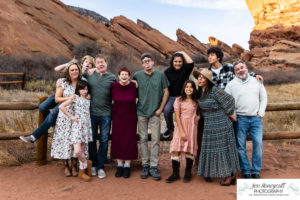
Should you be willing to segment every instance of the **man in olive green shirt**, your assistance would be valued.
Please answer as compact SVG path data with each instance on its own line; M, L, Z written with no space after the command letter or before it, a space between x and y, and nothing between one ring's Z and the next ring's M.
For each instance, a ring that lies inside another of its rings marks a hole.
M94 70L90 70L89 73L84 73L83 76L87 79L89 86L91 94L91 105L90 109L91 113L91 121L93 137L93 141L89 143L89 150L90 158L92 161L92 175L95 176L97 170L99 178L105 178L106 176L104 169L104 164L107 158L108 145L108 141L110 132L111 124L111 117L112 99L110 90L112 83L117 81L116 77L114 74L107 72L107 62L105 57L101 55L97 55L95 58L95 63L96 67ZM98 129L100 125L100 146L98 152L96 144Z
M137 106L138 124L140 138L141 154L143 170L140 177L144 179L147 178L150 174L154 180L160 180L161 178L158 169L159 156L160 144L160 116L167 101L169 94L168 89L169 83L167 78L163 72L155 70L153 68L154 63L152 55L148 53L144 53L141 57L142 65L144 69L135 73L133 79L137 81L138 85L138 102ZM151 130L151 157L149 162L148 145L148 125Z

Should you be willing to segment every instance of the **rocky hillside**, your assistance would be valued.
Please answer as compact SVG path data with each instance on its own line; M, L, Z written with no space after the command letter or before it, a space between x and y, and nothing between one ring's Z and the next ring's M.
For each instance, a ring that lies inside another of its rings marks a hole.
M243 52L242 59L249 62L254 66L258 66L262 70L273 70L279 69L292 70L300 68L300 0L280 0L276 1L272 0L260 0L254 1L250 0L246 0L247 4L255 22L255 26L250 36L249 45L250 51Z
M35 0L2 0L0 3L0 23L2 28L0 30L0 55L17 55L24 54L33 55L36 53L44 53L53 56L57 56L62 55L72 57L72 50L74 46L85 40L97 43L100 48L104 49L108 48L113 49L119 52L123 55L127 55L139 58L140 54L144 52L152 52L159 58L168 58L175 52L179 50L183 50L192 55L197 53L204 54L209 45L201 43L193 36L189 36L181 30L177 30L178 41L174 41L146 23L140 20L136 23L128 19L124 16L119 16L112 19L110 25L96 22L98 20L90 20L100 16L92 12L76 8L76 12L58 0L39 1L37 5ZM232 54L231 47L224 45L227 58L236 58L236 54Z
M110 21L105 17L93 11L86 9L78 7L76 7L68 5L71 8L77 12L81 15L85 16L95 21L96 22L105 24L110 25Z

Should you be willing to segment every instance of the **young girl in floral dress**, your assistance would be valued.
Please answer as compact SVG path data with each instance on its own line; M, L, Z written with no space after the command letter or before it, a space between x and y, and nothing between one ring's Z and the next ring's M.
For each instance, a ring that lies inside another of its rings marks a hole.
M59 106L59 109L67 116L72 120L71 130L71 134L69 140L70 144L73 144L75 154L78 158L80 164L79 167L79 172L78 176L85 181L89 181L91 173L91 161L86 159L88 151L88 147L87 143L92 141L92 136L90 114L90 100L87 98L88 94L88 83L83 80L79 80L76 86L75 92L76 96L74 100L70 100L66 101ZM67 111L66 106L73 104L74 108L74 115ZM86 173L86 168L88 172L88 176Z
M190 80L187 80L184 85L180 96L176 98L174 104L174 108L176 120L176 124L174 133L173 138L170 145L170 149L172 164L173 172L171 176L166 180L167 183L171 183L175 181L180 179L179 171L180 169L180 154L185 154L186 162L186 166L185 173L183 181L188 183L191 179L191 171L194 159L197 154L197 127L198 121L200 117L196 115L197 110L198 106L197 101L197 92L196 87L194 82Z

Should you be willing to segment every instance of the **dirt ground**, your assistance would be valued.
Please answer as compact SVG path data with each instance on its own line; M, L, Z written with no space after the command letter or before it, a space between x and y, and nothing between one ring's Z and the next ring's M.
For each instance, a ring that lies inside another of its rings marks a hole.
M128 179L114 177L115 167L110 164L106 165L107 178L101 180L96 177L92 178L91 182L84 182L74 177L66 178L63 174L63 165L59 162L53 161L44 166L36 166L34 162L14 167L0 167L0 200L50 200L54 199L75 200L102 199L119 200L128 199L133 200L137 199L150 200L162 200L169 199L176 200L182 199L186 200L195 199L200 200L221 199L223 200L236 199L236 186L221 187L219 184L220 179L214 179L212 183L206 183L203 178L196 175L196 165L193 169L193 177L191 183L183 183L182 179L174 183L170 184L165 183L165 179L171 174L171 164L169 159L168 153L161 155L160 165L162 181L155 181L150 177L144 180L140 178L141 167L134 167L132 170L132 176ZM299 141L288 140L290 141L264 142L263 168L260 175L264 178L300 178L300 145ZM181 177L183 177L184 169L184 162L181 167ZM250 153L251 145L249 141L247 145Z

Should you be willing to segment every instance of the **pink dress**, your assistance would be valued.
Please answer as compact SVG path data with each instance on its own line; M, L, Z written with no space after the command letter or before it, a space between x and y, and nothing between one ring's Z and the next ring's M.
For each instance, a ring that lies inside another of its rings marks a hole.
M180 132L177 124L176 124L173 136L173 138L170 145L170 153L175 152L180 152L187 153L191 154L195 156L197 155L197 124L195 124L195 119L196 115L197 105L195 102L189 101L191 102L183 101L182 102L181 97L177 97L174 103L174 111L179 111L180 115L180 118L183 129L187 137L187 141L183 141L181 138Z

